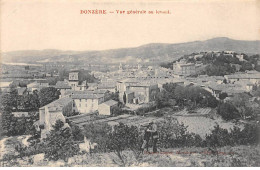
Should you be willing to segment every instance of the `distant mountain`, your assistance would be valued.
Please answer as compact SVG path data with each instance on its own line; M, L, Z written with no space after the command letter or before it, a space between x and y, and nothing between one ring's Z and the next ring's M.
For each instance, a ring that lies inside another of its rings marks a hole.
M47 50L37 50L19 51L15 51L4 53L2 55L3 62L21 62L25 63L40 62L51 62L55 61L62 62L75 62L98 63L114 63L125 62L129 63L134 62L141 62L158 63L171 61L180 57L186 54L189 54L194 52L209 51L222 51L226 50L231 51L235 51L239 53L245 53L249 55L254 54L260 54L260 41L253 41L235 40L223 37L219 38L215 38L204 41L198 41L182 43L171 44L161 43L155 43L144 45L138 47L132 48L124 48L107 50L97 51L65 51L49 49Z

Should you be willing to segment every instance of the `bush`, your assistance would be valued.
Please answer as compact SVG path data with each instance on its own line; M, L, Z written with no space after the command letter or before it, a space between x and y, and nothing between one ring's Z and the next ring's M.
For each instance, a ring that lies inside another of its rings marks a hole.
M122 152L129 149L134 152L134 156L138 157L138 152L140 149L142 141L139 135L139 131L138 131L137 127L133 126L130 127L121 123L119 125L115 125L112 130L112 128L108 124L104 123L97 124L91 123L83 127L85 128L84 133L87 139L88 139L92 142L97 143L97 146L96 146L94 151L99 152L108 152L112 151L113 152L117 155L121 162L121 165L125 166L126 162L125 158Z
M241 128L236 127L232 129L230 134L233 141L231 141L237 145L248 145L259 144L260 140L260 129L259 125L255 124L251 125L252 124L246 124L243 130L239 129Z
M233 144L232 142L231 144L231 141L230 134L229 134L227 129L223 129L217 124L211 132L211 134L210 135L206 135L206 140L205 138L206 144L207 146L212 147L220 147Z
M132 126L130 127L121 123L119 125L115 125L112 132L110 134L109 132L108 145L108 149L116 154L121 161L123 166L127 165L126 164L126 161L124 156L122 152L124 151L122 150L130 149L134 154L137 160L140 154L140 150L142 142L141 138L139 136L139 132L136 126Z
M238 111L233 104L229 103L220 103L217 109L217 112L223 119L228 121L229 120L235 119L240 117L240 115Z
M74 142L73 137L73 135L70 128L66 127L64 127L64 123L61 121L59 119L53 127L54 128L47 137L47 138L44 139L44 148L45 158L49 159L47 160L52 160L56 161L59 159L63 159L61 160L67 161L69 157L71 157L79 153L79 148L78 144Z
M151 106L142 107L137 109L135 113L138 115L142 115L140 116L146 115L144 114L152 111L155 111L156 110L156 106L154 105L149 105Z
M259 125L256 125L246 124L243 130L237 127L232 128L230 133L228 130L222 128L218 125L215 126L210 135L207 135L205 140L206 146L213 147L220 147L230 145L230 146L239 145L248 145L259 144L260 135Z
M170 148L190 146L201 146L202 142L202 138L198 135L196 135L193 133L189 133L187 130L187 126L183 126L185 125L182 123L181 124L174 118L167 118L169 119L165 119L161 124L158 124L158 130L160 138L159 138L161 146L159 147L166 148Z
M76 141L83 141L84 139L83 131L79 128L79 126L72 124L70 124L71 129L73 137L73 140Z
M99 124L89 123L91 124L86 124L84 127L84 129L83 133L90 142L95 143L97 143L97 146L96 146L94 151L99 152L106 152L108 151L108 147L109 133L111 133L112 129L108 124L104 123L97 123Z

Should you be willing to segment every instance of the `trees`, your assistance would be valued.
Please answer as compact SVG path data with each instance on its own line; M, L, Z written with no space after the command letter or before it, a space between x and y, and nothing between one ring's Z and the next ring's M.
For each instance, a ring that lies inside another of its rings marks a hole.
M126 149L129 149L135 153L136 159L139 155L138 151L139 152L141 145L141 140L139 137L139 135L137 127L133 126L130 127L121 123L119 125L115 125L113 130L110 134L109 132L108 148L109 150L114 152L119 158L121 161L123 166L127 165L122 152L122 151Z
M224 92L221 92L219 95L219 99L222 100L224 100L227 96L228 98L228 94ZM225 80L226 80L226 79L225 78Z
M235 68L230 65L231 64L223 63L219 63L215 64L211 64L205 67L205 73L210 76L222 76L230 74L235 72Z
M48 160L52 160L56 161L59 159L61 159L65 161L68 161L68 158L78 154L79 150L79 148L78 144L74 142L72 133L69 127L64 127L64 123L60 120L57 120L57 121L53 127L53 129L47 137L47 138L44 139L44 145L45 149L44 150L45 156Z
M171 83L162 85L164 89L156 96L155 104L156 103L157 108L161 108L165 107L170 106L170 107L176 105L176 104L183 107L184 106L188 106L189 108L204 107L210 107L214 108L217 107L218 101L213 97L211 93L200 87L196 86L181 86Z
M39 97L40 107L44 106L59 98L60 92L56 89L53 87L45 87L47 88L42 88L39 93Z
M220 103L217 109L217 113L225 120L230 120L235 119L240 117L240 115L238 111L235 106L231 103Z
M196 106L205 107L210 107L214 108L216 107L218 103L216 99L211 95L211 93L200 87L194 86L190 86L182 87L180 86L175 88L175 94L176 100L184 104L185 105L189 106L193 105L193 107L198 107ZM189 103L190 101L190 105ZM188 102L185 102L186 101Z
M251 118L255 118L256 116L255 112L254 111L249 102L249 100L250 96L246 93L238 93L240 94L235 94L231 101L231 103L235 106L239 113L241 118L245 119L249 117Z
M35 91L33 94L29 94L24 96L21 96L21 102L20 100L23 110L28 111L35 111L39 109L40 105L39 98L38 100L38 95Z
M174 91L174 94L178 105L182 105L183 106L184 105L184 101L187 100L185 96L185 88L181 86L177 86Z
M207 146L212 147L220 147L233 144L231 141L230 134L229 134L227 129L222 129L217 123L216 127L215 125L213 130L212 130L210 135L206 135L206 140L205 138Z
M32 94L24 96L18 96L17 91L14 87L11 87L11 93L1 95L1 99L2 123L3 129L5 134L9 136L18 135L30 134L34 134L36 131L34 125L33 127L34 119L35 119L33 115L31 115L28 117L24 117L18 118L13 116L12 112L15 111L33 111L37 110L39 106L37 94Z
M5 93L1 95L1 109L4 110L5 108L12 109L10 110L16 111L18 108L18 94L17 90L15 86L11 86L10 89L10 93Z
M249 145L259 144L260 138L260 129L259 125L253 124L245 124L244 128L242 130L239 128L235 126L229 133L227 129L224 129L222 128L217 124L211 132L211 134L207 135L206 136L205 142L206 146L211 147L221 147L229 145L231 146L238 145L246 145L251 144Z
M82 131L79 127L79 126L72 124L70 125L73 137L73 140L76 141L83 141L84 140L84 136Z
M170 107L175 105L176 103L175 99L171 98L172 93L167 92L166 90L162 90L162 91L157 94L159 95L157 95L155 100L155 104L159 109L165 107Z
M123 95L123 101L125 105L126 103L126 96L125 91Z
M29 116L31 117L24 117L18 118L14 117L11 110L9 109L5 109L2 114L2 127L4 131L4 133L8 136L22 135L26 134L29 135L34 135L36 132L36 130L33 124L34 124L34 116L32 115Z
M82 82L86 80L87 83L93 83L97 81L97 80L94 76L89 74L90 72L87 70L79 70L79 81L80 85Z
M138 157L138 153L140 149L141 145L141 139L137 127L133 126L130 127L121 123L119 125L115 125L112 130L112 127L105 123L93 124L95 123L90 123L84 127L84 134L88 140L89 139L92 142L97 143L97 145L94 149L98 152L106 152L111 151L115 153L118 157L120 160L122 165L125 166L126 164L125 156L123 155L123 151L127 149L128 149L134 152L135 156Z
M83 133L86 137L86 138L90 140L90 142L97 143L96 150L98 152L106 152L108 151L108 147L109 133L111 133L112 129L109 125L105 123L101 124L102 123L98 124L91 123L86 125L85 124Z
M243 61L242 66L240 70L240 71L244 71L243 72L247 70L252 70L253 68L252 64L249 62L244 62Z
M4 111L3 109L2 116L2 127L4 131L4 135L5 134L9 136L14 135L16 135L15 127L16 121L17 120L13 117L11 109L5 109Z
M158 125L158 130L160 138L161 147L164 148L171 148L187 146L201 146L202 142L202 140L199 135L196 135L188 132L187 130L187 126L183 126L185 125L182 123L180 124L177 120L177 119L171 117L169 118L165 118L165 120L159 124Z

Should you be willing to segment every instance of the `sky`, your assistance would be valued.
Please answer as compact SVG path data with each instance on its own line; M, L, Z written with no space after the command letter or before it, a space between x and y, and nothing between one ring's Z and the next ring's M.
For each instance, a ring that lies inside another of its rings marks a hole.
M24 1L18 0L1 0L0 50L3 52L21 50L37 50L48 49L71 50L100 50L127 47L134 47L150 43L176 43L210 39L216 37L227 37L240 40L260 40L260 4L259 0L180 0L165 1L147 0L140 1L130 0L105 1L91 0L76 0L72 1L64 0L28 0ZM116 10L141 10L152 11L161 10L170 11L170 14L116 14ZM94 9L112 11L115 13L101 14L80 14L80 10L96 10Z

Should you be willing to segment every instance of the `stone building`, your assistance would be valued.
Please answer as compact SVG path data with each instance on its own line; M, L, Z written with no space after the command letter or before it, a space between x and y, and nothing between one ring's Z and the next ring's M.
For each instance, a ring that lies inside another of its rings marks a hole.
M173 63L173 70L174 74L186 76L195 75L196 73L196 67L194 63L187 63L183 60L182 60L179 62Z
M112 115L113 113L113 109L117 107L118 103L119 102L112 100L108 100L110 101L107 101L103 103L98 106L98 111L100 115Z
M64 122L65 126L68 126L68 124L66 124L66 121L65 116L71 114L72 110L72 106L73 102L71 98L67 98L65 97L54 101L44 106L39 109L39 126L42 126L43 128L41 131L41 137L44 138L45 138L50 131L51 131L57 120L60 120Z

